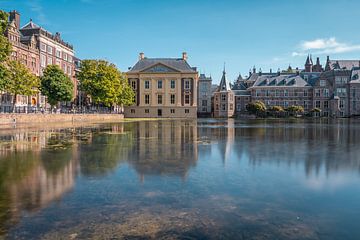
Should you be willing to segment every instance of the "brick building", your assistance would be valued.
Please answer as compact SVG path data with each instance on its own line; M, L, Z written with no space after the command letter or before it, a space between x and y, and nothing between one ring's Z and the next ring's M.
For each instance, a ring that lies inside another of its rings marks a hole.
M65 42L61 38L60 33L53 34L34 23L31 19L25 26L20 27L20 15L16 10L9 12L9 23L5 34L12 45L13 50L10 58L21 62L30 69L29 70L37 76L41 76L47 65L58 65L72 80L74 84L74 96L76 96L77 90L77 82L75 76L74 51L73 46ZM26 111L33 108L42 108L46 107L45 101L45 97L39 94L36 96L18 96L16 103L16 108L21 111ZM6 112L12 110L12 96L5 93L3 93L1 98L0 111Z

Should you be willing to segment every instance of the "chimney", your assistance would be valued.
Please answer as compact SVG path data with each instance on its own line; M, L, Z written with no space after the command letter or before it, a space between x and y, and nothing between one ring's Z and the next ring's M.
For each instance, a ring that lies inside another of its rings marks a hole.
M15 22L17 29L20 29L20 14L15 10L14 10L10 12L9 15L9 20L11 23L14 19L15 21Z
M140 53L139 54L139 60L143 60L145 57L144 53L142 52Z
M280 68L278 68L277 75L278 76L280 76L281 75Z
M187 53L185 52L183 52L182 55L182 59L186 61L187 61L188 57Z

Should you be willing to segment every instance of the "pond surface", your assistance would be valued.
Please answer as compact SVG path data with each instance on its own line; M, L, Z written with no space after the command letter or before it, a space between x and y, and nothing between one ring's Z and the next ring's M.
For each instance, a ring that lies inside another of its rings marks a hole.
M212 120L200 119L196 121L145 121L62 128L43 128L0 130L0 239L360 239L360 120L318 120L314 121L296 120Z

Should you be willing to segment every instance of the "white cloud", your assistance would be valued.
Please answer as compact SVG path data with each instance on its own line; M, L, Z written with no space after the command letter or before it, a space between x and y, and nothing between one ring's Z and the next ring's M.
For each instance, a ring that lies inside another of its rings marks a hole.
M319 54L317 55L326 54L333 54L350 52L355 51L360 51L360 44L351 44L342 42L338 42L336 38L334 37L330 37L332 38L321 38L309 41L304 41L299 44L298 51L293 52L292 55L293 57L300 56L304 56L311 52L314 54Z

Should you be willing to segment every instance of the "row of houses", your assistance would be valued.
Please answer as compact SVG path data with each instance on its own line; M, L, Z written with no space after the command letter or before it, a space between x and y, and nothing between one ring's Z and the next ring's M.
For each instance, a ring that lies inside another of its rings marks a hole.
M19 61L25 65L31 72L37 76L41 76L46 66L56 64L70 77L74 84L74 96L76 96L77 88L76 72L78 68L79 59L75 57L74 49L72 45L64 41L61 37L60 33L53 34L42 27L36 24L30 19L28 23L21 27L20 15L16 10L9 12L9 22L5 34L12 46L12 51L10 59ZM31 109L42 109L46 108L46 98L40 94L32 96L26 96L18 95L16 101L15 107L17 112L25 112ZM4 92L0 93L0 112L9 112L13 111L13 96Z
M319 57L314 65L310 54L307 58L303 69L289 67L287 70L272 72L257 71L255 67L250 71L248 76L244 78L240 75L233 83L227 80L225 67L219 85L213 86L211 77L202 74L198 75L198 70L187 63L187 54L183 53L182 58L147 58L141 52L138 61L127 73L129 80L136 94L135 105L125 108L125 117L193 117L200 116L231 117L242 114L246 114L246 107L249 102L256 101L262 101L267 107L278 106L285 108L295 105L303 107L306 113L316 108L320 110L316 115L327 117L348 117L360 115L360 60L332 60L327 56L325 68L320 63Z

